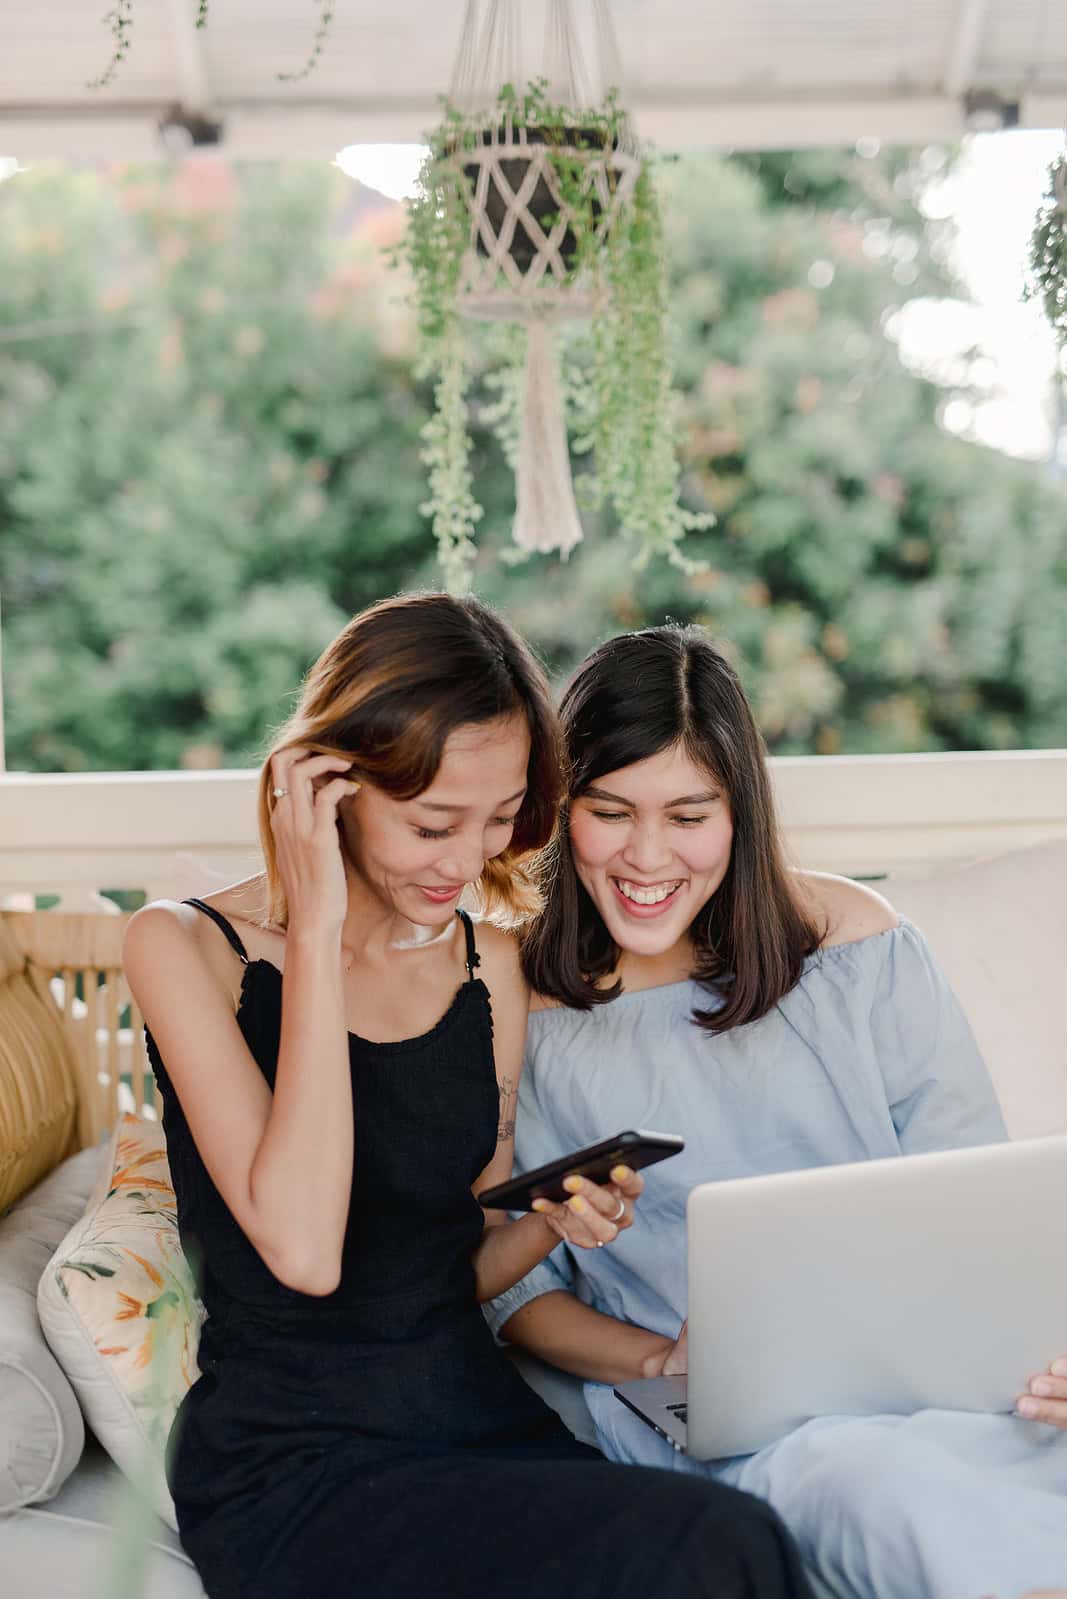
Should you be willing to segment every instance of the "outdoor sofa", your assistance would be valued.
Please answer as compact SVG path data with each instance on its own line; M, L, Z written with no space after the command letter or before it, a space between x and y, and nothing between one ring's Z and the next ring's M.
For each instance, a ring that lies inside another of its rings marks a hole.
M0 1196L29 1171L36 1184L0 1218L0 1508L0 1591L6 1599L117 1599L107 1576L116 1553L115 1513L122 1514L122 1477L90 1433L86 1438L79 1409L35 1322L35 1284L51 1254L84 1206L100 1163L98 1140L114 1111L117 1072L105 1069L115 1055L119 1017L117 955L124 917L5 912L0 917ZM1062 1021L1062 975L1067 966L1067 838L990 858L895 873L883 887L898 909L924 929L967 1010L989 1064L1012 1137L1067 1132L1067 1047ZM202 1599L202 1589L172 1530L152 1516L147 1576L141 1592L148 1599ZM524 1360L523 1371L580 1436L592 1436L579 1384ZM91 1033L75 1002L79 971L85 992L108 994ZM39 1126L38 1144L4 1142L21 1119ZM67 1016L52 1001L55 974L63 974ZM135 1094L133 1110L143 1110L144 1083ZM60 1158L86 1145L74 1160Z

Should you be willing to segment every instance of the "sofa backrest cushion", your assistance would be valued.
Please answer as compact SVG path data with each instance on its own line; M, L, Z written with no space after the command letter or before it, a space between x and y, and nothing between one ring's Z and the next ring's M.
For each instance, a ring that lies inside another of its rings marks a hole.
M49 1499L59 1490L80 1459L84 1440L83 1419L76 1396L44 1339L36 1306L38 1281L53 1252L83 1210L102 1168L104 1149L95 1147L70 1158L10 1208L0 1220L0 1514Z
M77 1073L66 1030L42 975L31 967L7 928L0 921L0 1214L73 1151L77 1110Z
M1012 1138L1067 1132L1067 840L1054 840L964 865L947 864L922 871L895 872L882 887L894 906L922 929L968 1016L989 1069Z

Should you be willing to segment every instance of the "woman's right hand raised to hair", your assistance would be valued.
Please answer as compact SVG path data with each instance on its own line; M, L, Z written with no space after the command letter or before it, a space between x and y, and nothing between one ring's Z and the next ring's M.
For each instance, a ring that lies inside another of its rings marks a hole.
M359 791L359 783L338 774L349 771L351 764L346 758L314 754L299 746L292 746L271 757L270 776L273 800L271 818L278 868L288 905L289 924L339 930L347 911L347 881L337 824L339 804Z

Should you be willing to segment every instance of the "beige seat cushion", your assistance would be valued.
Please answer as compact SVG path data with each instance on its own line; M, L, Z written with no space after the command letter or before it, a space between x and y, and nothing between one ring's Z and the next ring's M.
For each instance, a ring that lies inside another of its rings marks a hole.
M1067 1132L1067 1027L1062 1009L1067 977L1067 840L1056 840L960 866L945 865L922 872L893 874L884 888L894 907L922 929L968 1016L988 1065L1012 1138Z
M57 1496L46 1505L24 1508L0 1519L0 1589L5 1599L100 1599L104 1594L120 1599L136 1594L139 1599L206 1599L196 1572L175 1534L133 1498L122 1476L91 1437L81 1462Z
M76 1147L77 1081L75 1064L58 1009L54 1006L44 977L28 964L5 925L0 921L0 1213L43 1178Z

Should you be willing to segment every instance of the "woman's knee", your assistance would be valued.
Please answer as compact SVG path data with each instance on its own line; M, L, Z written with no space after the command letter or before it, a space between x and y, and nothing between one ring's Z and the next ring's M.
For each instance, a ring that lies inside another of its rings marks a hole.
M816 1523L841 1528L853 1524L903 1525L915 1514L916 1506L928 1497L939 1466L920 1443L895 1428L874 1423L856 1422L813 1430L804 1450L778 1462L771 1498L790 1526Z

